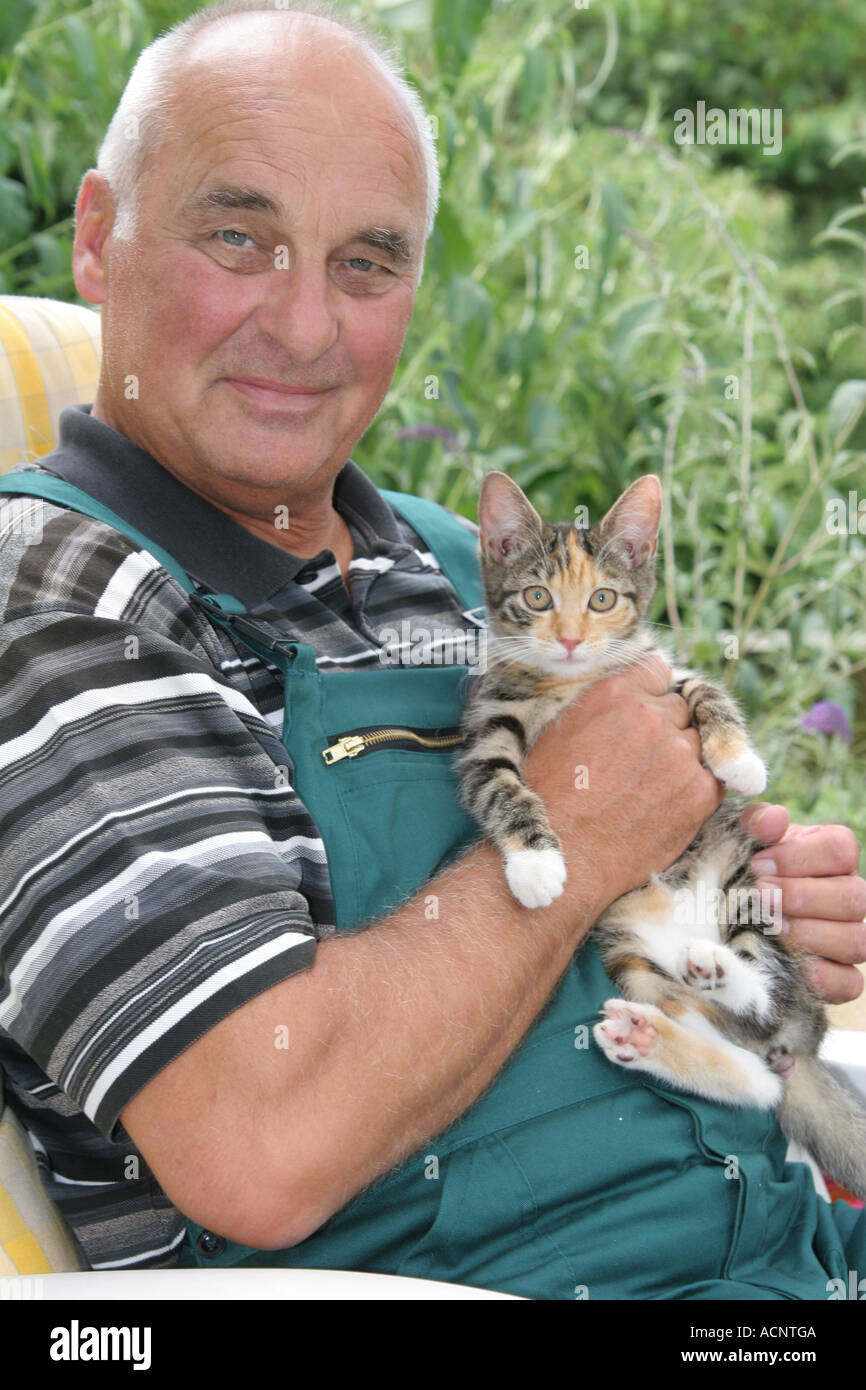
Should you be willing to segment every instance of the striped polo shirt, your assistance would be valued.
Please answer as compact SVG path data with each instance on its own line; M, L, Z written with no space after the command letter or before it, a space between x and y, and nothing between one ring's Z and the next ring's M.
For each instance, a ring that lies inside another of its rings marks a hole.
M283 695L280 673L210 623L154 557L111 527L51 503L0 495L0 1050L7 1100L28 1131L47 1191L60 1207L91 1269L167 1267L175 1263L185 1226L118 1119L125 1105L164 1067L217 1022L263 991L313 964L316 940L333 931L333 906L322 839L292 786L291 761L282 743ZM477 628L423 542L350 459L335 479L334 502L355 541L347 589L331 550L303 559L258 538L193 492L84 405L63 411L58 448L31 467L82 488L174 556L191 577L214 592L231 593L280 634L313 646L323 672L378 667L397 630L413 644L412 665L446 661L442 643L470 641ZM438 637L415 646L415 632Z

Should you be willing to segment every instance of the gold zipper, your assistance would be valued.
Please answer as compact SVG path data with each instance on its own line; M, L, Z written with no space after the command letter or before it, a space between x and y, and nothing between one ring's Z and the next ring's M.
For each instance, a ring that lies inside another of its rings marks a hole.
M434 748L455 746L463 741L460 733L436 736L425 736L404 728L393 727L374 730L361 734L340 736L335 743L322 750L323 760L329 765L347 757L353 758L368 748L396 740L411 740L426 748Z

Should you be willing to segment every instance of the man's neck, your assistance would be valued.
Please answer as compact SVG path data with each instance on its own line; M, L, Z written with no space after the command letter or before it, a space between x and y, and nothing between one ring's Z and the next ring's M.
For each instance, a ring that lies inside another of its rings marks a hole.
M312 557L325 549L331 549L344 579L348 583L348 567L354 552L354 541L350 529L333 505L331 488L328 496L320 500L306 499L302 514L286 507L285 525L280 525L284 515L279 508L275 519L252 516L199 493L209 502L257 537L277 546L298 557Z
M275 545L296 557L311 558L326 549L332 550L347 588L349 564L354 552L354 542L350 529L333 505L333 479L320 489L304 496L296 505L277 505L271 515L259 516L212 495L196 485L190 478L172 468L161 458L159 463L181 483L258 538ZM127 437L128 433L112 416L98 393L91 409L91 415ZM150 453L146 443L132 439L133 443Z

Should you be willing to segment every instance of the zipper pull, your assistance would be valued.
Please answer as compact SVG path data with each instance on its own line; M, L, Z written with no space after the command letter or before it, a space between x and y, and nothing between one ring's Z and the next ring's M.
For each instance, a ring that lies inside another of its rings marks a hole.
M331 745L321 752L325 763L329 765L347 757L354 758L364 747L366 741L364 737L357 735L341 736L335 744Z

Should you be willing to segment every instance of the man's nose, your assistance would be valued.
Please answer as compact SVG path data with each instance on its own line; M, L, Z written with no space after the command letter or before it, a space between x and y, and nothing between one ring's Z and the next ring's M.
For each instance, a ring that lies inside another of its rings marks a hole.
M330 279L326 268L309 262L293 261L290 253L282 253L287 264L280 266L280 247L275 253L275 269L267 278L266 290L257 315L260 326L286 350L297 363L312 363L327 353L337 340L339 328L335 302L337 291Z

